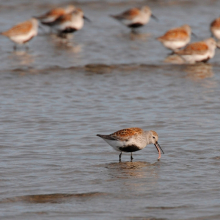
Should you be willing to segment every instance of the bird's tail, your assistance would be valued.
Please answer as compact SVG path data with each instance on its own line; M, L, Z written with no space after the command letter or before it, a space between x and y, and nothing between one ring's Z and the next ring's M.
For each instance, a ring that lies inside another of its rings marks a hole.
M108 15L111 17L117 20L121 19L116 15Z
M98 136L102 138L104 138L105 135L98 134L95 136Z

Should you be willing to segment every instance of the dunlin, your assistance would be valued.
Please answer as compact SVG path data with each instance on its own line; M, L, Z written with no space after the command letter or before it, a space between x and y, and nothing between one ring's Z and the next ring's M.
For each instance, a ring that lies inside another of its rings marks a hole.
M145 131L140 128L126 128L128 129L123 129L109 135L104 135L98 134L96 135L100 137L104 140L117 151L121 152L119 156L119 161L121 161L121 158L122 152L131 152L131 160L131 162L133 158L132 156L132 152L139 151L137 150L141 150L144 148L149 144L154 144L159 154L158 161L161 157L161 152L164 153L162 149L158 143L158 134L154 131Z
M120 22L126 26L132 29L138 28L148 23L151 17L157 20L157 18L152 14L151 10L148 6L144 6L140 8L133 8L125 11L120 14L116 15L109 15Z
M37 19L33 18L31 19L26 21L18 24L14 26L10 29L6 31L1 33L3 35L7 37L12 41L17 44L24 44L28 42L34 37L37 35L38 31L38 23ZM16 45L15 44L14 49L16 49Z
M203 62L207 62L210 59L215 55L216 43L214 39L212 38L208 38L203 41L197 42L192 43L187 46L183 49L176 52L176 54L180 55L187 63Z
M176 50L181 48L185 46L190 42L191 34L191 29L189 25L184 25L179 27L171 29L168 31L162 36L157 38L157 40L161 42L164 46L165 47L171 50L176 51Z
M79 30L83 27L84 23L84 19L90 21L86 16L85 18L83 11L80 9L78 8L72 12L68 14L66 14L62 16L57 19L54 25L54 29L58 31L59 34L65 34L72 33Z
M35 18L36 18L44 25L51 26L49 27L53 26L55 21L61 16L65 14L71 13L72 12L76 9L75 6L71 5L69 5L65 8L55 8L40 16L36 16Z

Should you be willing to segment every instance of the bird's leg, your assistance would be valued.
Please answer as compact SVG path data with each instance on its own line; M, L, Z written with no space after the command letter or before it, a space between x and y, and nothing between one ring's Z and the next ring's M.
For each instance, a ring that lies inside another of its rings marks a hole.
M62 32L61 30L58 34L58 38L59 37L65 41L66 43L67 38L67 34Z
M37 26L42 30L43 33L45 33L45 30L42 25Z
M13 47L14 51L18 50L17 49L17 45L15 43Z
M134 35L139 35L140 34L140 30L138 28L134 27L131 29L131 33L136 34Z
M134 28L132 28L131 31L132 34L138 34L138 31Z
M29 49L29 44L28 43L29 42L25 43L25 48L27 52Z
M121 159L122 151L119 156L119 162L121 162Z
M132 151L131 153L131 163L133 159L132 155Z
M173 50L167 55L170 56L175 54L175 51Z

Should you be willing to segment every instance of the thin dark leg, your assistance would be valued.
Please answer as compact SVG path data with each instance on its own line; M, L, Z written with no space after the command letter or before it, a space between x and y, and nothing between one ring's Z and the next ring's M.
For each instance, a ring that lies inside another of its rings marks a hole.
M42 30L43 33L45 33L45 30L42 25L37 26Z
M25 48L27 52L29 50L29 46L28 41L25 45Z
M131 29L131 33L136 34L138 35L140 32L139 28L132 27L134 28Z
M131 153L131 163L133 159L132 155L132 151Z
M121 159L122 151L119 156L119 162L121 162Z
M59 31L57 35L59 35L57 36L63 39L67 39L67 34L61 31L60 32Z
M131 33L136 34L139 32L134 28L132 28L131 31Z
M17 49L17 47L16 43L13 47L14 51L18 50Z

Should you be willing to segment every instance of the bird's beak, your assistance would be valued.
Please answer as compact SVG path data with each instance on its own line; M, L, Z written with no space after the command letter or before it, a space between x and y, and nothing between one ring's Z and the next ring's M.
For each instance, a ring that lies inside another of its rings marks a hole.
M220 48L220 43L218 42L216 42L216 46L219 50Z
M198 37L194 32L191 33L192 35L193 36L196 38L198 38Z
M159 20L158 19L155 15L151 14L151 17L158 22Z
M158 152L161 151L164 155L164 153L158 142L157 142L154 144L156 148L158 151Z
M212 32L211 30L211 37L214 38L215 38L213 33Z
M82 17L89 22L91 22L91 20L85 16Z
M161 156L161 151L164 155L164 153L158 142L157 142L154 144L155 146L158 151L159 155L158 160L159 160Z

